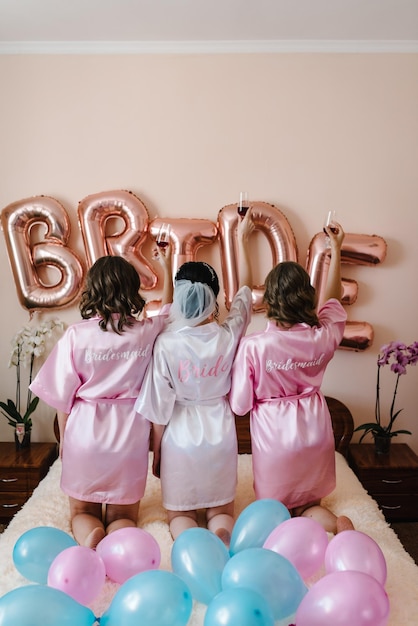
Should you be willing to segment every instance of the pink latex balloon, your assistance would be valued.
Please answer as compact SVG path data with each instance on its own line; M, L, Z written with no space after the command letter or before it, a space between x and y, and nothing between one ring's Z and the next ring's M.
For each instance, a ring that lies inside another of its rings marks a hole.
M96 549L97 553L104 561L107 576L113 581L122 584L129 578L144 571L149 570L158 569L161 559L161 552L158 544L154 537L149 533L142 529L134 527L127 527L115 531L106 536L98 545Z
M348 530L335 535L330 542L325 553L325 568L327 573L348 570L360 571L374 577L381 585L385 586L387 575L387 568L385 558L381 549L377 543L368 535L359 531L353 530Z
M382 585L374 578L362 572L352 571L341 571L326 575L314 584L302 600L296 612L296 626L387 626L390 608L388 597Z
M306 580L316 572L317 572L324 562L325 552L328 545L328 537L326 532L320 524L311 518L303 517L296 517L284 521L273 530L267 538L263 547L274 551L288 559L299 573L302 578Z
M94 550L83 546L74 546L64 550L58 554L51 564L49 569L47 582L48 586L62 591L81 604L86 605L90 604L99 594L105 582L106 575L104 562Z

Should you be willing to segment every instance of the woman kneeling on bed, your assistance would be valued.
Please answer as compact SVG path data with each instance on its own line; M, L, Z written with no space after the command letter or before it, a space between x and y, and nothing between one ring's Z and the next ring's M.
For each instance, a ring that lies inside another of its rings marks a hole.
M340 302L341 294L340 261L344 232L340 225L334 224L334 230L326 228L331 245L331 257L324 303L318 310L316 293L305 270L296 262L283 262L274 267L266 278L264 299L269 320L266 330L248 335L242 339L234 363L230 401L232 410L240 416L252 411L250 421L255 495L257 499L271 498L282 502L295 516L300 515L314 518L329 532L334 533L354 527L346 516L337 517L321 505L321 500L336 487L334 440L330 415L325 399L320 389L326 368L342 339L346 320L346 313Z
M183 530L198 526L198 510L205 510L207 527L228 545L234 521L234 503L237 479L237 440L234 417L228 402L232 364L239 341L247 329L251 314L250 268L247 241L254 226L249 211L238 227L238 240L241 287L235 295L229 313L223 323L217 323L217 298L220 286L215 270L206 263L189 261L180 267L176 275L173 302L168 326L156 341L152 361L136 405L137 412L153 423L153 473L161 478L163 504L167 511L171 534L175 540Z
M148 466L150 427L145 421L138 419L134 405L150 360L155 339L166 323L165 314L138 321L137 316L143 309L145 302L139 293L140 279L136 269L122 257L105 256L97 260L88 272L80 303L80 312L84 320L70 326L56 345L32 384L31 391L57 410L60 434L60 455L62 459L61 489L69 496L72 530L77 543L94 549L105 534L124 527L137 525L139 502L144 493ZM160 261L164 274L163 303L171 301L172 287L171 264L171 252L169 247L165 250L154 250L154 257Z

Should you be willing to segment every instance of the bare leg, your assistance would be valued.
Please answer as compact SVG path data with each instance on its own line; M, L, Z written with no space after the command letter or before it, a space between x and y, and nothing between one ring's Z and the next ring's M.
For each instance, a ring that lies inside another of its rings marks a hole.
M336 523L337 527L337 533L341 532L345 530L354 530L354 526L351 520L351 519L346 516L339 516Z
M326 532L336 534L337 530L337 517L330 511L324 507L320 505L314 505L305 509L300 515L304 517L308 517L313 519L323 526Z
M108 504L106 508L105 524L106 528L106 534L110 534L112 532L121 528L130 527L136 527L137 523L139 507L140 501L132 504L126 505Z
M90 548L95 549L97 545L105 536L105 531L102 519L102 503L92 503L82 501L69 497L72 531L76 540L79 544Z
M170 529L171 534L174 540L184 531L190 528L198 527L197 518L197 511L168 511L168 518Z
M213 532L224 542L227 547L229 547L232 531L234 524L234 501L225 505L207 509L206 516L208 529Z
M320 504L320 500L304 506L296 508L292 513L297 516L310 517L322 525L326 532L335 534L344 530L354 529L354 526L349 518L345 516L338 517Z

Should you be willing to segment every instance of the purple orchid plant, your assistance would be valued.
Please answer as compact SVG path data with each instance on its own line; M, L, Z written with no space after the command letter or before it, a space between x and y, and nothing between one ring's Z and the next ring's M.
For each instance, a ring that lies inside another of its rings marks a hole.
M415 365L418 361L418 342L416 341L408 346L398 341L394 341L381 347L377 362L377 381L376 385L375 422L365 423L356 427L353 432L364 430L360 440L360 443L369 432L374 436L391 438L400 434L412 434L410 430L401 429L394 431L392 429L395 421L402 409L395 410L395 404L398 388L400 376L407 374L407 365ZM389 421L387 425L383 425L381 419L380 394L380 380L381 368L386 365L390 365L390 370L396 374L394 390L389 415Z

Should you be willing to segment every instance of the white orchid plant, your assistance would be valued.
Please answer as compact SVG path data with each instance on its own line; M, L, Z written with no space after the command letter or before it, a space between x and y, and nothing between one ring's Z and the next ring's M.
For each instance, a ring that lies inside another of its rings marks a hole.
M25 433L30 432L32 425L32 415L38 406L39 398L33 395L29 387L35 373L34 368L36 359L45 353L50 339L55 332L64 330L64 323L58 320L49 320L41 323L38 327L24 326L14 337L12 341L12 349L9 362L9 367L16 366L16 390L15 401L9 399L5 402L0 402L0 412L7 420L9 425L15 428L19 424L24 426ZM27 391L22 391L22 367L28 368L28 378ZM26 404L22 399L22 394L26 394Z

